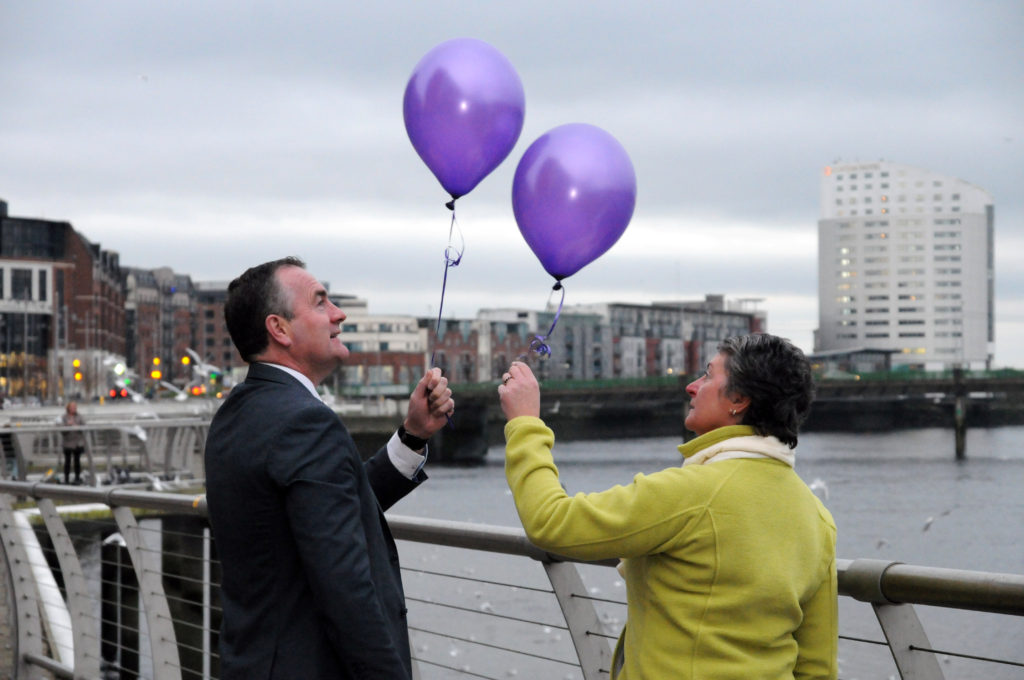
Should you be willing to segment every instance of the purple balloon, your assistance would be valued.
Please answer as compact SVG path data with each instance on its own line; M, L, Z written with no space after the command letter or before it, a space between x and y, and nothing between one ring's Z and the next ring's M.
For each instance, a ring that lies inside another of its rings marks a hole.
M415 67L405 90L403 112L408 135L418 154L452 197L457 198L469 192L508 156L519 137L524 120L525 102L523 86L511 63L499 52L487 43L473 39L455 39L440 44L427 53Z
M624 148L612 135L597 127L586 124L568 124L553 129L536 140L525 152L515 172L512 194L513 210L522 235L548 273L559 281L573 274L608 250L619 238L630 221L636 203L636 176L631 162Z

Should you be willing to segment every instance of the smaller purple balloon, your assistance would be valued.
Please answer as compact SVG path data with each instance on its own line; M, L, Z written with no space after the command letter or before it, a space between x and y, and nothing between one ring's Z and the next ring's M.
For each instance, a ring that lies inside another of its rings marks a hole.
M586 124L568 124L553 129L539 138L527 149L516 169L512 193L514 215L522 235L547 272L559 281L575 273L604 253L618 240L630 221L636 203L636 176L627 152L614 137L600 128Z
M416 66L409 80L404 94L403 113L408 136L418 154L446 190L455 198L467 194L508 156L520 135L525 113L524 90L518 75L507 58L489 44L475 39L455 39L440 44L427 53Z

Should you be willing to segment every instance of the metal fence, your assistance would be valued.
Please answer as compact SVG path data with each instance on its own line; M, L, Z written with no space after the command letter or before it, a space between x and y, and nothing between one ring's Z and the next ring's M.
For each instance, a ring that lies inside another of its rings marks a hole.
M42 670L57 678L150 678L156 679L218 678L217 632L220 619L216 547L207 530L205 496L107 488L70 487L56 484L0 481L0 538L9 575L6 585L12 673L15 678L36 678ZM392 532L401 543L414 665L420 680L439 678L607 678L612 645L624 618L624 591L595 587L589 574L614 575L608 564L579 563L550 555L530 544L521 529L389 515ZM994 671L1024 674L1024 660L984 658L968 649L934 649L918 617L915 604L1024 617L1024 576L940 569L872 560L839 560L840 595L866 604L878 619L878 639L841 634L842 642L888 647L900 678L943 679L941 660L954 656L980 665L977 677L993 677Z

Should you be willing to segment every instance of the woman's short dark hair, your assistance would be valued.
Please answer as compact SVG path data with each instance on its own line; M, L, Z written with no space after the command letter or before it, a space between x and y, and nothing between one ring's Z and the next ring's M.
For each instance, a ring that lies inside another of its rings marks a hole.
M752 426L759 435L774 436L791 448L796 448L799 428L808 415L814 395L814 386L809 362L801 350L785 339L767 333L726 338L717 348L725 357L725 367L727 375L726 393L744 396L750 398L750 405L743 413L742 424Z
M305 268L305 263L299 258L291 256L251 267L229 284L224 310L225 321L231 338L243 359L250 363L267 348L269 341L265 324L266 317L275 313L287 319L292 319L291 302L277 282L276 273L281 267L290 266Z

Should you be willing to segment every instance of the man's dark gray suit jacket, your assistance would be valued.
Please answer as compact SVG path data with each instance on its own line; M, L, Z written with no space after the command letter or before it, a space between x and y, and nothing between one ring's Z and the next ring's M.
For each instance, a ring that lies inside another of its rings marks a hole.
M391 464L384 448L364 464L340 418L290 375L274 367L257 363L251 365L245 382L233 388L211 423L205 453L209 517L222 572L221 680L353 678L397 680L411 677L406 611L396 548L382 513L426 477L421 474L415 482L403 477Z

